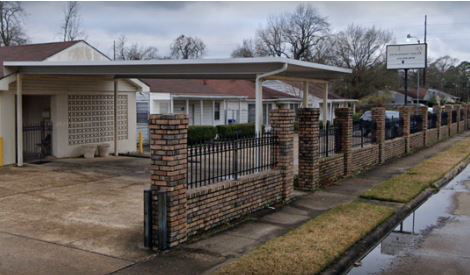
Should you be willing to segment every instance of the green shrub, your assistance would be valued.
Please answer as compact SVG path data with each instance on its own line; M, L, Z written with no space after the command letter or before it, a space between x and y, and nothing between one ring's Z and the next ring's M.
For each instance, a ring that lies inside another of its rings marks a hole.
M188 143L190 144L194 144L198 143L207 142L214 140L217 134L217 130L216 127L212 126L189 126L188 129Z
M250 123L246 123L248 124L242 124L222 125L218 125L217 128L218 137L221 139L227 139L238 138L251 137L255 136L255 125Z

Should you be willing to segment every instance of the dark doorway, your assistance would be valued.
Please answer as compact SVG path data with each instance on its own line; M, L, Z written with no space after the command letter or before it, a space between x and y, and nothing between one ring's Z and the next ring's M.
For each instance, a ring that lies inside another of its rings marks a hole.
M25 162L32 163L40 163L45 161L46 157L52 155L52 131L51 110L50 106L51 98L50 96L23 96L23 157Z

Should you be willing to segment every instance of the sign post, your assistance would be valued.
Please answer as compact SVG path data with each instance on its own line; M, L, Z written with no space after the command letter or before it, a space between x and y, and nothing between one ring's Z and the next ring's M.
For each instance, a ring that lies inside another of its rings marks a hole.
M419 69L426 68L427 59L426 52L427 48L427 44L402 44L400 45L387 45L386 51L387 65L387 69L403 69L405 73L404 89L405 95L405 100L404 105L407 105L408 95L408 69ZM419 91L417 91L418 96Z

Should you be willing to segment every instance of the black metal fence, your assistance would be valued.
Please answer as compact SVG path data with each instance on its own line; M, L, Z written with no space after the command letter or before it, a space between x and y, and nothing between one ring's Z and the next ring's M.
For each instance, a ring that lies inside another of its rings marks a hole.
M457 112L458 111L454 110L452 112L452 123L456 123L457 121Z
M329 121L326 123L326 127L321 127L319 132L320 142L320 157L327 157L335 154L341 151L341 133L339 127L335 126L334 123L332 125Z
M387 140L392 139L403 136L403 127L404 125L403 118L399 117L395 118L392 117L385 120L385 139Z
M278 143L274 135L270 133L264 133L255 137L227 140L218 140L210 143L198 144L192 145L188 147L188 170L187 181L189 189L204 186L226 180L236 179L240 176L256 173L264 170L268 170L275 166L277 162L275 151Z
M428 127L426 128L431 129L433 129L437 127L437 114L433 113L428 113Z
M449 121L449 120L448 116L449 118L448 112L442 112L441 115L441 125L444 126L448 125Z
M410 116L410 132L411 134L415 133L420 132L423 130L423 118L422 116L417 114L414 114Z
M376 125L375 121L366 121L362 120L353 123L352 140L352 147L354 148L358 147L362 148L367 145L371 144L375 142L375 135Z
M26 162L38 161L52 154L52 121L42 121L42 122L26 125L23 126L23 157Z

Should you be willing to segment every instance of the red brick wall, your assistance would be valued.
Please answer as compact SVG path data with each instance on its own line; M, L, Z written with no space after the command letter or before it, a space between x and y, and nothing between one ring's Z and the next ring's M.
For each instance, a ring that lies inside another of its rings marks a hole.
M424 147L424 143L423 132L419 132L410 135L410 147L411 151L415 151L423 147Z
M390 140L385 141L384 146L384 154L385 160L387 160L398 157L403 156L406 152L406 147L405 138L401 137Z
M283 179L280 170L271 170L264 172L242 177L239 180L222 182L204 187L188 190L188 194L187 198L188 206L187 218L188 224L188 236L192 236L199 233L210 229L263 208L283 201L282 191L283 189Z
M435 129L431 129L427 130L427 142L426 146L432 145L433 144L437 142L438 142L438 133L437 128L433 128Z
M379 146L377 145L370 145L363 148L361 148L353 149L352 154L352 173L356 173L362 170L365 170L379 163Z
M440 140L447 139L449 137L449 133L448 126L442 126L440 129Z
M322 186L330 184L336 180L344 175L344 154L338 154L333 156L325 158L320 159L319 166L320 179L320 183Z

